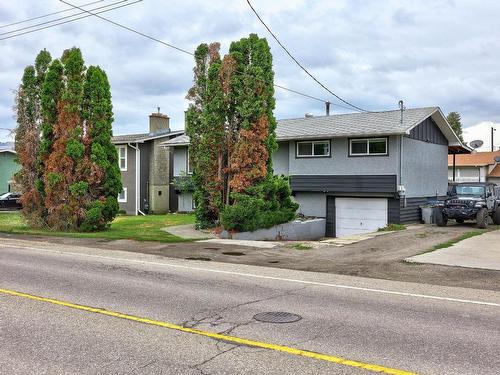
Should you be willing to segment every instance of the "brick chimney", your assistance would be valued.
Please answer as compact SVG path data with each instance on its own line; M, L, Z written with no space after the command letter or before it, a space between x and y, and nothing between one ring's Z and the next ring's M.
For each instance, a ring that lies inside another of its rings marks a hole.
M153 113L149 115L149 132L152 133L165 132L165 131L169 130L169 121L171 119L167 116L159 112L157 113Z

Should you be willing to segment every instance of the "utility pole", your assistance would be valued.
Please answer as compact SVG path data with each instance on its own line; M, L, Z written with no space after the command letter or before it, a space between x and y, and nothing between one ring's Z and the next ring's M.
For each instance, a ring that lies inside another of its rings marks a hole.
M496 130L492 125L491 130L491 152L492 152L496 151L494 149L494 131L496 131Z

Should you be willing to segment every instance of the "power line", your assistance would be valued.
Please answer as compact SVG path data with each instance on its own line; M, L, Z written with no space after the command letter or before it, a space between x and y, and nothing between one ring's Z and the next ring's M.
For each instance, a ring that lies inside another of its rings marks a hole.
M111 20L107 18L100 16L97 13L95 14L84 9L79 6L77 6L63 0L59 0L65 4L83 11L98 18L108 22L116 26L124 29L144 37L164 45L184 53L193 56L195 54L179 47L177 47L169 43L167 43L161 40L143 33L139 31Z
M50 28L68 23L90 17L94 14L86 15L76 18L71 19L42 27L36 28L34 29L0 38L0 40L5 40L32 33ZM143 0L137 0L130 3L123 4L115 7L103 10L95 13L97 14L104 13L109 11L118 9L132 5L142 1ZM51 21L55 22L59 19Z
M317 83L328 92L339 100L353 108L363 112L368 112L368 111L357 106L345 100L331 90L322 83L305 68L289 51L281 42L262 19L252 5L249 0L246 1L253 12L271 35L281 47L298 66Z
M194 57L194 53L173 45L151 36L132 28L93 13L78 6L72 4L64 0L60 0L61 2L74 8L82 10L90 15L94 15L99 18L116 26L161 44ZM324 103L329 101L322 99L309 95L305 93L282 86L274 83L274 86L283 90L287 91ZM334 104L345 109L352 110L352 108L343 106L337 103ZM248 74L243 72L242 74Z
M82 11L82 12L77 13L67 16L61 17L56 19L43 22L29 26L24 27L2 33L0 33L0 36L5 35L17 33L17 32L29 29L48 24L62 20L70 18L83 14L85 14L86 13ZM98 7L91 9L93 11L101 9L110 7L114 5L130 1L128 0L121 0L110 4Z
M0 38L0 40L4 40L20 36L50 28L75 21L94 16L121 28L156 42L173 49L194 57L194 53L173 45L129 27L101 16L99 14L124 7L140 2L141 0L137 0L133 2L97 12L94 13L81 7L89 5L93 3L85 4L81 6L74 5L65 1L61 0L60 1L74 9L78 9L83 12L69 16L73 17L79 14L87 13L87 15L71 19L24 32ZM274 84L274 86L283 90L311 99L325 103L328 101L323 99L277 84ZM62 17L48 22L47 23L55 22L69 17ZM349 107L345 107L339 104L335 103L335 105L349 110L353 110ZM114 3L106 6L95 8L98 9L116 4ZM242 74L247 74L249 73L239 72ZM124 2L122 1L116 2L118 3Z
M35 17L11 23L10 24L0 25L0 29L28 22L39 19L48 17L54 15L71 11L75 10L73 8L69 8L64 10L58 11ZM101 2L106 1L104 0L97 0L99 1L95 1L81 5L83 7L95 4Z

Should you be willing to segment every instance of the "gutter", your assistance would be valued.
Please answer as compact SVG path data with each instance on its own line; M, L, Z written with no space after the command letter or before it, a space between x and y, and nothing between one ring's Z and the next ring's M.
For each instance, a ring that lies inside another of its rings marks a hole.
M138 146L138 142L136 142L134 147L131 143L127 143L127 145L136 151L136 156L135 181L135 214L137 217L138 213L145 216L145 215L141 210L140 212L139 202L140 188L139 184L140 172L140 150Z

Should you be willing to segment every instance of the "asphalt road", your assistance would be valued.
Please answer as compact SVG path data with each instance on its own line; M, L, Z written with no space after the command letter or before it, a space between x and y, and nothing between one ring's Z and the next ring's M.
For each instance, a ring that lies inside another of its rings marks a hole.
M476 290L239 265L168 259L158 256L7 239L0 240L0 374L356 374L371 373L370 368L388 373L404 374L395 370L426 374L498 374L500 366L500 292ZM256 313L282 311L299 314L303 318L296 323L279 324L258 322L253 318ZM192 327L201 331L190 333L175 327ZM237 343L233 337L249 340L247 344ZM326 356L305 357L312 351ZM354 361L342 364L340 357ZM135 317L148 318L139 323ZM13 296L13 291L27 294ZM224 336L209 337L217 332ZM84 306L67 305L61 301ZM107 310L91 310L87 307Z

